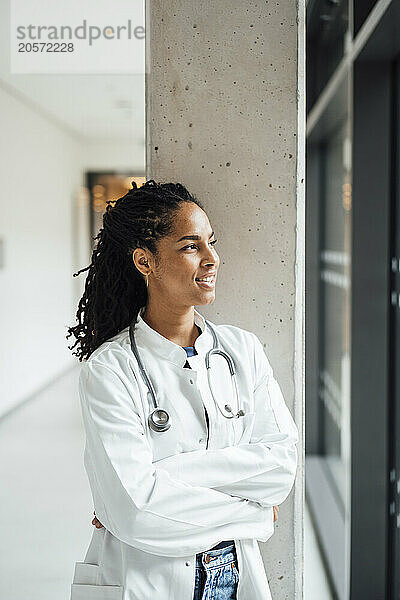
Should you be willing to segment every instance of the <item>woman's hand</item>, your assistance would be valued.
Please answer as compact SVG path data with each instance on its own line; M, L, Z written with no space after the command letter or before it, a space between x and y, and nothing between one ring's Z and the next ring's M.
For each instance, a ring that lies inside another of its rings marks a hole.
M98 520L96 516L93 518L92 523L95 527L99 529L103 527L102 523ZM273 506L274 522L278 519L279 506ZM95 511L94 514L95 515Z
M274 523L278 518L279 506L273 506L274 519Z
M102 523L98 520L96 516L93 518L92 523L95 527L99 529L103 527ZM95 515L95 511L94 514Z

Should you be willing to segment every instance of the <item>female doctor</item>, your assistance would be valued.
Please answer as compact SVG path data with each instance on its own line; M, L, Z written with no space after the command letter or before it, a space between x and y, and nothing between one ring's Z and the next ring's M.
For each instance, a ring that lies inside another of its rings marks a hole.
M276 507L286 499L293 485L296 473L298 432L257 335L233 325L215 324L206 319L193 307L213 303L220 260L214 246L217 240L201 203L179 183L158 184L151 179L138 189L134 181L128 193L107 207L90 265L76 274L89 270L77 313L77 325L68 329L68 336L75 335L74 352L82 363L79 381L79 392L86 437L84 462L93 497L96 525L83 562L76 562L70 600L270 600L271 596L258 544L273 535Z

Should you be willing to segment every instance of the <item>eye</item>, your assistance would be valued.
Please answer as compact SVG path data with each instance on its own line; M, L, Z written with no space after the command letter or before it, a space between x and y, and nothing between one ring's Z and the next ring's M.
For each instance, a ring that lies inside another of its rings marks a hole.
M187 246L186 246L181 249L182 250L190 249L194 247L195 248L197 248L197 245L195 244L191 244ZM213 245L219 240L216 239L212 241L211 240L210 244Z

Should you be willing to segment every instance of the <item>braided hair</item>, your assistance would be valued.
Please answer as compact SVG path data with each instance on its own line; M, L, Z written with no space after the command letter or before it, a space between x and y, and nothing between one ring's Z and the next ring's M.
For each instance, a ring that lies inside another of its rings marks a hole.
M132 258L132 254L135 248L147 248L157 259L157 241L172 232L174 218L183 202L193 202L204 210L200 202L180 183L157 183L153 180L149 180L138 188L134 180L130 190L118 200L108 201L103 218L103 226L96 237L97 243L92 253L91 264L73 274L74 278L84 271L88 271L83 294L79 302L76 317L78 324L68 328L67 339L73 334L76 339L73 345L68 347L71 351L78 345L77 351L71 353L78 357L80 361L87 359L96 348L130 324L137 317L140 310L147 302L147 289L144 277L136 267Z

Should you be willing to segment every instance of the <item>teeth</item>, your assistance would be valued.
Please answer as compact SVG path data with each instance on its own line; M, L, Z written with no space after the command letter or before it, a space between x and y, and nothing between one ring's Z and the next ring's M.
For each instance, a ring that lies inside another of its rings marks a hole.
M198 278L197 281L201 281L210 282L213 280L213 277L209 277L207 278Z

